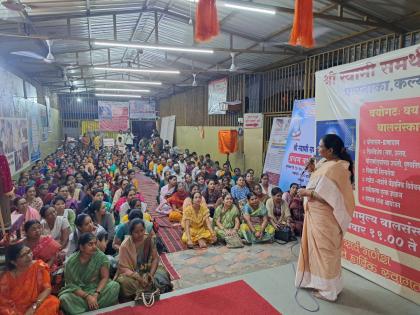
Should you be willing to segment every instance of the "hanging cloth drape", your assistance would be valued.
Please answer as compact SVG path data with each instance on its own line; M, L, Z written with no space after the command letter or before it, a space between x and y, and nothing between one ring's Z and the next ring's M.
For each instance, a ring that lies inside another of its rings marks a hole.
M195 37L195 41L202 42L208 41L219 34L219 24L217 15L216 0L199 0L196 9Z
M294 46L301 46L307 48L311 48L314 46L313 31L313 0L295 0L295 8L293 26L290 38L289 43Z
M236 130L220 130L218 133L218 144L219 152L223 154L233 153L237 151L238 147L238 131Z

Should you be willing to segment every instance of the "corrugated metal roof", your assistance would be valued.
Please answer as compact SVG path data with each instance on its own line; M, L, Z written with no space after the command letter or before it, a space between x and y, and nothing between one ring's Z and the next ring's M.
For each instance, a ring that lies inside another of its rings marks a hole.
M56 83L62 79L60 64L67 65L76 64L80 65L107 64L124 67L130 64L135 68L139 59L141 67L152 68L173 68L185 71L179 76L135 75L139 78L146 77L163 80L166 87L192 79L191 71L201 72L200 77L207 80L224 73L213 72L217 68L221 69L230 67L230 49L245 50L260 50L277 51L279 54L261 54L241 52L237 53L235 63L239 69L252 71L285 60L290 60L290 54L297 55L305 50L287 47L287 43L293 18L292 14L281 11L272 16L224 7L222 1L217 1L221 34L208 43L195 43L193 39L193 26L187 22L191 17L194 21L195 4L185 0L92 0L88 1L66 0L20 0L29 7L28 15L33 27L27 27L25 31L31 35L44 35L54 37L53 52L59 65L49 65L41 63L32 63L28 58L12 56L8 53L17 50L29 50L46 55L46 45L42 41L0 38L7 45L0 45L0 56L7 59L22 71L27 73L43 83L52 82L51 77L57 75ZM420 19L412 14L420 11L420 1L382 0L369 1L355 0L344 4L343 17L381 23L380 27L373 28L362 23L351 23L322 18L315 18L315 37L317 48L333 48L378 36L392 32L391 28L413 30L420 27ZM226 50L209 55L174 52L166 52L158 50L125 48L106 48L95 46L93 42L61 40L68 37L91 39L114 40L115 33L118 40L154 44L156 39L155 18L155 10L158 18L158 43L186 47L201 47L222 48ZM314 0L314 12L338 17L338 0ZM95 71L90 67L67 72L69 76L79 80L82 73L85 78L106 76L111 77L122 77L122 75ZM256 0L251 3L244 0L243 3L249 5L263 5L293 9L294 0ZM19 25L13 20L1 21L5 17L3 8L0 12L0 32L7 33L17 33ZM205 69L211 69L211 72L205 73ZM88 79L88 85L94 84ZM22 35L26 32L21 28Z

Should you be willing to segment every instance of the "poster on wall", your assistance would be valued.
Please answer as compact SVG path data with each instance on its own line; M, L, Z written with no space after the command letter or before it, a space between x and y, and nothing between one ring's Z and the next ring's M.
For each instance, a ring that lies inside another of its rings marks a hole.
M341 130L341 136L345 138L346 145L355 146L355 187L356 209L348 231L345 235L342 257L343 266L392 291L420 304L420 215L418 203L418 197L420 193L420 126L420 46L416 45L356 62L322 71L316 73L316 102L317 106L316 119L319 132L325 132L333 121L339 122L346 121L347 131ZM332 123L337 127L340 123Z
M111 131L128 130L129 126L129 109L128 102L98 101L98 107L99 129L102 131Z
M228 82L227 78L211 81L208 86L208 115L225 114L225 112L221 108L221 104L227 101L227 88Z
M29 144L30 142L30 149L31 161L33 162L41 158L41 153L40 146L42 135L42 124L37 104L28 101L28 110L30 114L29 121L30 139Z
M0 154L6 155L12 174L13 175L29 165L30 161L30 155L27 110L27 101L22 98L12 98L13 102L7 104L0 101Z
M160 136L163 141L168 140L171 147L173 146L175 127L176 116L174 115L170 116L162 117L161 121L160 132Z
M279 186L283 191L288 191L292 183L296 183L305 187L310 175L304 172L304 168L309 158L315 155L316 151L315 136L315 99L311 98L312 99L296 100L295 99L286 142L284 157L281 166Z
M132 120L152 121L156 120L156 105L154 100L147 99L143 100L142 99L140 100L133 100L129 101L129 107L130 111L129 115Z
M275 185L279 184L280 168L284 157L286 141L291 120L291 117L275 117L273 120L271 132L264 165L263 173L267 173L269 177L270 184Z
M251 129L262 128L263 126L263 114L259 113L246 113L248 114L244 114L244 123L243 125L244 129Z

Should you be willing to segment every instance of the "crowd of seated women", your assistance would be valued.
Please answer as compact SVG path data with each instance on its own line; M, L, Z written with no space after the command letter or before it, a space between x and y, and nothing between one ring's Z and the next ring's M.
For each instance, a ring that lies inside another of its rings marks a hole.
M77 314L134 299L137 293L154 285L162 293L173 290L169 274L160 262L158 250L159 238L135 174L138 169L159 182L158 205L156 211L169 216L169 220L183 227L182 241L190 248L197 246L203 248L218 242L225 242L232 247L241 247L243 242L248 244L272 241L276 230L288 225L296 235L300 233L303 220L302 202L296 194L297 189L292 184L290 191L283 193L279 188L271 186L267 175L263 174L258 182L255 178L253 170L248 170L244 176L238 167L232 173L229 164L224 164L222 168L207 155L199 156L195 153L180 154L167 147L164 151L145 142L141 149L102 148L81 145L74 147L65 146L42 161L38 161L29 171L22 172L14 190L15 195L11 203L15 214L22 216L24 223L19 234L6 236L12 240L6 250L7 271L0 274L0 314L57 314L61 311L67 314ZM20 233L22 240L16 239Z
M157 239L148 209L135 176L140 153L134 149L130 152L121 151L115 148L98 148L78 146L74 148L62 148L42 161L38 161L31 169L20 174L11 203L13 214L22 217L23 223L19 231L5 237L9 243L6 249L7 270L0 273L0 314L40 314L77 314L116 304L120 301L133 300L138 292L154 286L162 293L172 290L172 284L168 273L161 263L157 249Z
M243 176L240 169L236 168L231 173L230 164L226 162L221 169L217 161L213 162L209 154L200 157L194 152L189 154L187 150L186 154L179 154L169 151L164 152L158 157L154 156L145 159L141 166L144 171L159 183L160 191L157 197L159 204L157 211L162 214L168 215L170 222L180 222L183 229L182 241L190 248L198 247L203 248L219 241L232 245L230 240L241 238L242 242L248 244L272 241L276 231L288 226L294 235L300 235L303 224L303 201L297 194L297 184L292 184L289 191L285 192L269 183L269 178L267 174L262 175L258 182L254 176L254 171L250 168Z

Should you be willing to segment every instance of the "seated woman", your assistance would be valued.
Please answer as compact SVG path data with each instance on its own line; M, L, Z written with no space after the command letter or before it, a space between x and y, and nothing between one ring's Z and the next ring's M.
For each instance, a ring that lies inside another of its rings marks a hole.
M64 256L62 253L60 256L61 245L57 242L50 236L43 236L41 233L42 229L41 224L38 220L29 220L24 224L25 236L24 242L27 247L31 249L34 259L40 259L47 263L51 269L52 272L55 272L62 264Z
M123 218L127 213L130 208L130 204L129 203L134 199L139 199L140 201L144 201L144 200L140 195L140 199L139 196L135 187L129 185L124 192L122 197L116 203L114 211L118 213L119 213L119 217L120 221L118 222L123 222Z
M26 189L25 198L28 203L29 206L37 210L37 211L41 211L40 210L43 205L43 202L41 198L36 195L37 194L36 190L34 186L28 186Z
M137 218L144 220L143 219L143 212L139 209L134 209L129 211L128 217L128 221L124 223L121 223L116 227L116 231L113 242L113 249L118 252L120 246L124 240L127 234L128 236L129 234L129 225L131 221ZM146 229L146 233L151 235L154 236L155 234L153 230L153 223L145 220L144 221Z
M128 202L128 208L125 215L123 216L121 221L119 222L122 223L126 223L128 220L128 213L131 211L129 210L138 209L142 210L144 218L146 221L150 222L152 221L152 217L151 216L147 211L147 204L143 202L137 198L134 198Z
M260 203L265 204L269 197L268 195L262 192L262 188L261 188L260 184L255 184L253 188L253 192L258 198L260 202Z
M274 187L269 181L269 177L268 173L263 173L260 178L260 183L259 185L261 186L262 192L263 193L267 195L269 196L267 197L271 197L271 191Z
M96 244L98 249L104 253L106 254L110 264L110 268L109 270L110 274L110 278L113 279L117 269L118 261L118 256L108 255L106 253L108 245L108 233L105 231L100 230L102 231L98 232L96 236L97 240Z
M40 260L33 260L31 250L21 242L10 246L6 249L6 262L8 270L0 275L0 314L8 314L55 315L59 314L59 301L56 297L51 295L51 283L48 265Z
M247 196L250 192L249 188L246 186L245 177L241 175L239 175L236 181L236 185L231 188L231 193L235 203L238 205L240 209L242 208L245 203L246 205Z
M183 216L181 223L184 230L182 237L182 241L187 244L188 248L193 248L197 243L200 248L207 248L207 243L212 244L217 241L216 235L212 227L210 220L210 214L209 209L202 204L202 196L200 192L195 192L192 196L192 205L184 209Z
M185 185L183 182L179 182L177 185L176 191L167 199L167 203L172 207L172 211L169 214L169 221L174 222L180 222L182 219L182 209L184 201L188 196L188 192L185 189Z
M78 246L78 241L81 234L86 233L91 233L94 235L101 231L105 231L105 229L100 225L95 224L90 216L86 212L78 215L75 221L76 228L73 233L71 233L69 238L69 242L66 255L69 256L73 254L77 250Z
M207 186L203 193L203 197L205 198L207 205L210 211L210 216L213 217L217 202L221 196L221 192L218 188L216 184L216 180L214 179L210 179L207 184Z
M240 229L242 235L248 244L255 243L264 242L273 240L275 230L273 226L269 222L267 209L264 204L260 203L258 197L252 192L247 195L248 202L244 206L242 210L243 214L243 219L244 223L241 224Z
M75 220L76 216L75 212L71 209L66 208L65 201L64 197L58 195L53 199L52 204L56 210L57 216L61 216L65 218L66 218L70 225L72 232L75 228Z
M162 187L160 191L160 198L159 196L160 203L156 210L158 212L164 214L169 214L169 213L172 209L170 205L168 204L167 199L175 192L177 185L177 177L174 175L170 175L168 178L168 184Z
M190 194L184 201L182 207L183 211L190 206L192 206L192 199L190 196L197 192L200 192L198 184L193 184L189 190ZM202 196L201 204L205 207L207 207L207 204L204 197Z
M35 209L29 206L28 203L24 197L16 197L14 201L14 205L17 209L13 212L17 214L22 214L24 217L24 221L26 222L30 220L40 220L40 216L38 211Z
M62 249L66 248L69 240L69 236L71 232L70 224L68 223L67 219L61 216L58 216L54 207L50 205L46 205L41 208L40 214L42 218L41 224L42 230L42 235L50 235L55 241L59 242Z
M291 221L291 214L288 206L286 202L282 198L283 193L281 189L277 187L274 187L271 192L272 197L266 201L266 207L268 212L269 221L277 231L281 226L290 225Z
M78 251L71 255L65 265L65 287L60 291L59 296L61 307L67 314L79 314L114 305L118 303L118 296L120 287L118 283L109 279L109 261L106 255L97 248L96 243L97 241L96 236L91 233L82 233L78 239Z
M163 266L159 264L159 258L154 237L146 233L144 221L137 218L131 221L129 229L129 236L123 242L120 247L117 275L116 281L120 284L121 288L120 295L125 299L133 299L138 291L147 289L153 285L163 293L171 291L172 287L169 274Z
M108 240L112 242L115 232L114 218L112 214L106 211L106 208L105 203L106 202L97 200L92 202L90 206L88 208L86 213L91 217L94 223L101 226L105 229L108 234Z
M303 198L297 194L292 197L289 207L291 213L292 221L290 225L295 235L302 235L302 232L304 220L304 211Z
M226 243L226 237L239 236L238 232L240 227L240 213L236 205L234 205L232 196L229 193L224 196L223 204L218 207L215 211L213 222L213 226L218 240L225 241Z
M59 187L58 191L58 195L64 197L65 201L65 208L67 209L71 209L74 211L76 211L78 207L78 201L72 198L69 192L69 190L67 186L65 185L63 185Z

